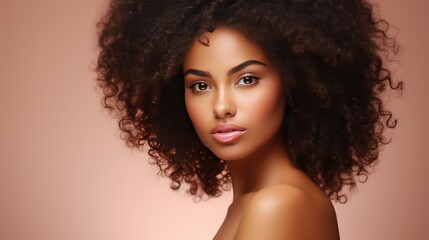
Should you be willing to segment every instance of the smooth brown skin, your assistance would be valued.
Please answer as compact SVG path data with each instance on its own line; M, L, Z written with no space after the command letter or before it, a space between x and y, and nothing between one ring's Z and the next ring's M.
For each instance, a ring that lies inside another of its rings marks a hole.
M280 75L258 45L253 43L240 33L232 29L220 26L212 33L205 34L210 43L208 47L195 40L185 57L183 69L185 73L185 101L187 110L196 131L201 140L216 156L227 161L232 180L234 197L223 223L214 239L219 240L316 240L337 240L339 236L335 211L330 200L321 189L304 174L292 165L285 148L285 142L281 129L286 103ZM216 142L209 132L219 123L231 123L246 129L245 133L233 142L228 144Z

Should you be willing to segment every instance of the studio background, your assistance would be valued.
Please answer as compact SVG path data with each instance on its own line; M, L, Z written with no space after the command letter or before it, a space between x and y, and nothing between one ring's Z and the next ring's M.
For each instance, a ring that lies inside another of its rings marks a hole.
M0 240L64 240L211 239L222 222L233 193L227 192L220 198L196 203L183 192L173 192L169 187L169 180L156 176L156 167L148 164L145 153L129 150L120 138L116 122L100 105L101 96L96 87L94 70L96 61L96 24L106 5L104 0L61 0L0 0ZM429 190L428 186L429 152L427 137L429 133L429 82L427 76L429 57L429 2L424 0L377 0L381 15L399 29L398 39L402 46L398 62L393 62L395 79L405 81L405 90L401 98L391 97L389 105L399 119L398 127L389 133L393 140L380 155L380 162L375 173L370 176L368 182L359 186L346 205L335 204L342 239L351 240L422 240L429 239Z

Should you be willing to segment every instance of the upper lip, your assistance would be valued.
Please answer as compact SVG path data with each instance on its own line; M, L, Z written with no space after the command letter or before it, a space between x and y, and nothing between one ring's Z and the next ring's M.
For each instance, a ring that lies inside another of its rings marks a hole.
M246 129L241 127L240 127L236 125L228 123L224 124L218 124L212 129L211 134L218 133L226 132L237 131L243 131Z

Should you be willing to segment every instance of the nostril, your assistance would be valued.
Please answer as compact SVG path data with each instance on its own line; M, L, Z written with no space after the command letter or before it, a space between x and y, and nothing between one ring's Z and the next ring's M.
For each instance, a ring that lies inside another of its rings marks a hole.
M214 109L214 114L217 118L221 118L230 117L235 115L235 107L233 106L221 106L223 107L218 107Z

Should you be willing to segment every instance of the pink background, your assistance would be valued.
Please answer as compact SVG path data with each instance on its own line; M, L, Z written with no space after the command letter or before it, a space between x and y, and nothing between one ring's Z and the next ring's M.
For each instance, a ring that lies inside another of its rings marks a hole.
M76 0L72 1L44 0L0 0L0 219L0 239L19 240L70 240L205 239L213 237L223 218L232 195L226 192L222 198L198 203L193 202L183 191L178 193L170 190L168 181L157 176L155 167L148 165L144 153L129 150L119 138L116 123L100 106L100 96L95 87L93 67L96 60L95 23L102 11L105 1ZM399 28L399 40L403 46L399 62L393 62L395 79L406 80L406 90L400 100L392 96L390 103L400 120L398 128L391 134L394 140L381 155L381 162L367 183L360 186L346 205L336 205L342 239L355 240L378 240L429 239L429 190L427 183L429 164L428 126L429 116L429 83L427 76L429 57L429 2L425 0L378 0L381 14Z

